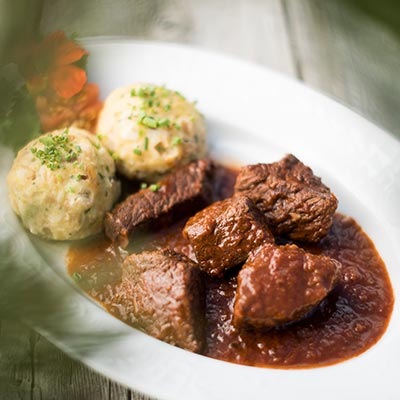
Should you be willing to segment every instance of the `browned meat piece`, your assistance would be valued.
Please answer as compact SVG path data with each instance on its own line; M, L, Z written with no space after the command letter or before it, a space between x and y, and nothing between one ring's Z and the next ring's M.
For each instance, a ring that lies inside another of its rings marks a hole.
M160 183L160 187L155 189L151 187L140 191L131 195L125 200L114 208L112 212L107 214L105 220L105 234L113 241L124 247L128 246L129 240L129 236L135 228L151 222L163 216L170 214L182 216L183 214L196 211L210 203L212 200L212 173L213 167L210 161L200 160L183 167L168 176Z
M337 199L331 192L311 170L292 155L288 155L278 162L270 164L260 164L243 167L238 175L235 187L235 192L248 196L260 209L265 214L268 224L273 232L278 235L285 235L295 240L315 242L326 235L332 223L332 218L337 206Z
M341 264L335 260L325 256L313 255L294 245L278 246L267 244L257 249L250 257L239 273L234 309L234 324L241 327L269 328L300 319L321 302L334 287L338 281Z
M273 237L266 224L264 214L245 196L236 196L213 204L194 215L187 223L182 234L190 241L201 269L211 275L222 275L224 271L246 260L250 251L265 242L274 242Z
M135 326L154 337L174 345L199 353L203 347L205 339L205 301L204 284L200 270L187 257L169 250L160 250L129 255L124 262L122 273L122 282L113 299L113 303L120 312L122 319Z

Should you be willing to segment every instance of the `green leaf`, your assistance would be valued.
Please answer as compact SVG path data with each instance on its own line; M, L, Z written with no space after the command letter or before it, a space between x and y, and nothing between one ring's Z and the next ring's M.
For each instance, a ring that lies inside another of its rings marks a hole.
M74 63L74 65L86 71L87 67L88 57L90 55L86 54L79 59L79 60Z
M20 74L15 64L8 64L0 68L0 145L11 147L15 152L41 133L39 116L36 111L35 104L33 99L28 92L24 81Z

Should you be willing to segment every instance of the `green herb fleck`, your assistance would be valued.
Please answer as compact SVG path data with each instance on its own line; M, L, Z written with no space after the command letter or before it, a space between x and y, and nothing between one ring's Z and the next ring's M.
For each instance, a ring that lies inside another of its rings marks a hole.
M82 275L80 273L76 272L75 271L72 275L73 279L77 281L80 281L82 279Z
M47 136L45 137L44 137L40 139L39 138L39 142L45 145L45 146L49 146L54 144L55 142L51 136Z
M138 89L137 95L142 98L149 97L154 97L155 95L155 91L154 87L148 86L150 87L142 87Z
M172 140L172 145L176 146L177 145L181 144L182 142L182 138L175 136Z
M184 96L178 91L173 92L179 97L184 100L186 100Z
M148 186L148 184L144 182L143 181L140 185L140 189L146 189Z
M144 143L143 147L146 152L148 150L149 140L147 136L144 138Z
M170 125L171 124L169 119L167 118L161 118L160 120L159 118L158 125L160 127L169 127Z
M142 151L140 149L136 148L133 150L134 154L135 154L139 156L143 155L142 154Z
M160 184L156 183L156 184L149 185L151 186L149 187L152 192L157 192L160 188L161 187Z
M73 147L68 138L68 131L67 129L60 135L53 135L55 136L48 135L39 139L39 142L45 145L43 149L33 147L30 149L33 155L34 155L40 160L42 165L46 165L49 169L53 171L57 169L64 168L63 162L75 162L80 152L83 150L78 146Z
M142 122L147 116L146 112L144 110L140 110L142 111L139 111L138 116L138 123L142 123Z
M158 124L157 120L154 118L150 116L145 116L141 122L143 125L152 129L153 129L157 128Z
M132 88L130 94L131 96L132 97L136 96L136 91L133 87L133 90Z

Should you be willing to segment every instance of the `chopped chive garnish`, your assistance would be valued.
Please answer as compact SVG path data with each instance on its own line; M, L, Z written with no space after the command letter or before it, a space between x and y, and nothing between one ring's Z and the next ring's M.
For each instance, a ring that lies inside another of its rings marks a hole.
M148 150L149 140L147 136L144 138L144 143L143 147L146 152Z
M160 184L156 183L158 184L153 184L149 186L151 187L149 187L151 191L156 192L160 189L161 185L160 187Z
M146 118L147 115L145 111L141 110L140 112L139 110L138 117L138 123L141 123L142 122L144 118Z
M178 91L173 92L182 99L185 100L185 97Z
M170 120L167 118L160 118L158 122L158 126L163 127L169 127L170 125Z
M148 187L147 183L143 182L140 184L140 188L142 189L146 189Z
M175 136L172 140L172 145L178 145L182 143L182 138Z
M131 96L132 97L136 96L136 91L133 87L133 90L132 88L130 94Z
M54 142L54 141L52 137L51 136L48 136L44 137L39 140L40 142L41 143L47 146L49 146L55 143Z
M53 135L55 136L48 135L39 139L39 143L44 145L43 149L32 147L30 150L34 156L40 160L42 165L46 165L49 169L53 171L57 169L64 168L63 162L76 161L77 155L83 151L78 145L73 146L69 141L68 136L68 128L60 135Z
M136 148L132 151L135 153L135 154L139 156L142 155L142 151L140 149Z
M73 279L77 281L81 280L82 278L81 274L77 272L74 272L72 275Z
M141 122L143 125L153 129L156 128L157 128L158 124L155 118L149 116L145 116Z

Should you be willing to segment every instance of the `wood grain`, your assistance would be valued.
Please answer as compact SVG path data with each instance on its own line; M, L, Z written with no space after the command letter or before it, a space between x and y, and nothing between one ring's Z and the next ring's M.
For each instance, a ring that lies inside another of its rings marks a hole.
M35 335L28 329L15 322L5 320L0 322L0 399L14 399L29 400L33 397L34 377L34 372L31 354L31 338Z
M2 320L0 327L0 400L11 400L15 399L32 400L69 400L73 399L124 400L146 400L150 398L136 394L132 395L131 391L111 381L69 357L35 332L18 322L9 320Z
M297 64L301 66L301 77L307 84L333 97L394 134L400 138L400 81L396 78L400 65L400 39L397 34L369 16L352 8L350 2L340 0L336 1L312 0L300 2L296 0L283 0L290 24L291 39L297 60Z
M293 63L281 0L165 0L161 1L149 0L121 0L114 2L107 0L87 0L83 2L72 2L68 0L58 0L56 1L45 1L43 11L41 26L44 31L62 29L70 33L77 32L82 36L111 35L128 35L133 37L165 41L174 41L196 45L238 56L279 70L289 74L294 74ZM109 15L113 16L110 24Z

